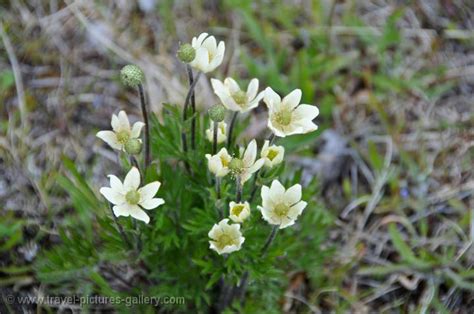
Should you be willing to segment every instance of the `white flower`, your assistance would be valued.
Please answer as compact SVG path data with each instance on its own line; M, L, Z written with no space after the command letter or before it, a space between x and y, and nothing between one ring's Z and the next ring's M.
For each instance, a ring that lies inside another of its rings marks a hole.
M230 213L229 218L233 221L239 223L241 223L250 216L250 206L248 202L235 203L233 201L229 203L229 209Z
M304 104L299 104L301 99L302 93L300 89L296 89L286 96L282 100L278 94L269 87L265 90L264 102L268 105L269 113L268 126L276 136L283 137L295 134L304 134L314 131L319 127L311 121L319 115L319 109L315 106Z
M201 33L198 38L194 37L191 44L195 51L196 52L194 60L190 62L191 66L205 73L211 72L215 69L222 63L224 55L225 49L225 43L221 40L218 45L214 36L210 36L206 33Z
M266 139L262 148L261 152L261 156L265 161L265 166L270 168L282 162L284 157L284 148L283 146L269 145L269 141L267 140Z
M208 160L208 165L209 171L218 177L222 177L228 174L229 170L228 166L232 159L232 158L228 153L226 149L227 148L223 148L215 155L206 154L205 156Z
M240 158L232 158L232 159L228 166L234 176L239 177L242 185L251 178L252 174L259 170L264 164L264 159L260 159L256 160L257 154L257 144L254 138L249 144L245 150L241 149L240 154Z
M249 84L246 91L242 91L236 81L231 78L226 78L223 83L216 79L211 79L211 83L214 91L221 101L224 106L229 110L244 113L251 110L256 107L257 107L260 101L264 96L264 92L262 92L257 95L259 84L258 79L252 79Z
M130 216L134 218L148 223L150 219L148 215L141 209L143 208L148 210L153 209L165 203L163 199L154 197L162 183L156 181L139 188L140 182L140 174L137 168L133 167L126 176L123 183L114 175L109 175L110 181L110 187L102 187L99 192L110 202L115 205L112 209L116 217L123 216L127 217Z
M131 139L139 139L141 130L145 124L142 122L135 122L131 129L127 115L124 111L120 111L118 115L113 114L112 117L111 124L113 131L100 131L95 135L103 140L114 149L121 150L125 151L125 144Z
M217 224L215 224L208 234L209 238L211 238L210 244L210 248L216 251L219 255L236 251L240 250L242 244L245 240L241 233L239 224L234 224L228 225L229 219L223 219Z
M261 211L264 220L273 225L279 225L280 230L294 224L296 219L302 212L307 205L306 201L301 201L301 197L302 189L300 184L295 185L286 190L278 180L274 180L272 183L270 188L266 186L262 186L261 192L262 202L262 206L257 206Z
M217 143L219 144L225 141L226 141L227 137L226 133L227 125L224 121L218 123L217 134ZM209 129L206 130L206 137L212 144L213 140L214 124L211 120L211 125Z

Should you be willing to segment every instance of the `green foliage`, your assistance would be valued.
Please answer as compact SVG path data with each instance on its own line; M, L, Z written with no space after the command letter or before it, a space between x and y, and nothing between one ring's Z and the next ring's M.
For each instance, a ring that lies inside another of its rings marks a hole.
M214 179L208 172L205 154L211 150L211 145L204 137L204 131L209 125L208 115L197 115L197 126L196 149L185 154L181 147L181 113L177 106L165 105L161 120L156 116L151 116L151 139L153 162L146 174L146 182L157 180L163 183L157 195L167 202L155 210L148 211L152 221L147 225L140 222L132 223L131 218L119 218L118 223L122 225L133 246L129 248L118 232L108 208L78 172L70 160L64 160L69 175L59 178L59 183L69 193L74 209L67 217L60 233L61 243L42 255L35 267L40 280L59 290L66 288L78 294L94 293L105 296L135 295L160 296L184 296L187 304L178 308L176 304L160 305L165 309L175 312L206 311L217 306L223 280L228 287L235 287L246 271L250 273L248 297L243 310L249 312L257 310L275 311L287 283L286 273L290 271L306 271L314 284L319 284L322 265L329 253L320 248L331 220L327 212L313 200L317 186L314 180L304 192L303 199L308 200L309 204L295 226L280 231L265 258L261 258L261 249L272 228L264 221L256 208L260 201L259 190L251 203L252 215L242 226L243 235L246 239L241 250L224 257L209 249L208 231L220 220L220 211L228 215L228 202L233 200L236 192L234 180L226 177L222 182L222 199L218 201L214 185ZM118 289L106 274L120 267L138 268L143 275L133 281L133 288L125 292ZM300 182L301 172L283 172L286 168L282 165L266 172L255 182L259 185L268 184L278 176L286 187ZM246 184L243 193L243 200L249 200L253 189L252 184ZM242 306L238 300L232 305L237 309ZM140 305L136 307L144 310L151 305ZM305 254L307 247L315 251L310 254ZM125 169L130 166L124 161Z

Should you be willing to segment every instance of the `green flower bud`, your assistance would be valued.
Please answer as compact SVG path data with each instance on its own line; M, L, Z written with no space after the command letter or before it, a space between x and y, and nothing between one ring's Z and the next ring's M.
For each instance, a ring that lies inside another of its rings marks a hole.
M225 118L226 110L224 106L217 104L209 108L208 112L211 120L215 122L220 122L224 120Z
M131 64L124 66L121 71L121 79L123 84L127 86L134 87L136 87L143 82L144 78L144 73L138 66Z
M186 44L181 45L177 52L177 55L180 60L185 63L189 63L193 61L195 59L196 53L195 49L189 44L188 43Z
M132 138L127 141L124 147L126 152L132 155L136 155L140 153L142 149L142 142L140 139Z

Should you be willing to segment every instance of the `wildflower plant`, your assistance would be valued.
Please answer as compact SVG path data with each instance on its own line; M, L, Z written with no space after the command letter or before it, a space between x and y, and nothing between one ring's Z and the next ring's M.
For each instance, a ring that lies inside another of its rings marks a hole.
M121 167L108 176L110 184L99 189L88 185L70 161L66 161L70 176L62 180L72 197L78 219L73 224L65 226L61 237L63 242L46 253L37 265L38 273L44 282L61 289L73 281L80 282L72 293L94 293L107 296L147 295L151 297L183 296L187 303L180 308L173 304L163 305L176 312L211 311L221 312L231 308L242 311L275 310L289 279L285 274L296 271L305 272L314 283L318 282L324 256L321 246L329 219L328 213L318 207L312 195L318 184L311 178L304 189L301 184L302 173L286 167L285 159L289 154L279 142L278 138L315 131L317 127L313 121L319 112L317 107L300 103L302 95L298 88L282 99L271 87L259 91L259 79L252 78L244 91L235 80L228 77L222 82L212 74L224 60L225 43L204 32L179 48L177 55L185 66L190 86L183 106L164 104L160 120L156 114L149 114L143 85L145 77L142 70L134 65L125 65L120 74L125 87L137 90L143 118L131 125L123 108L117 108L118 114L111 117L111 130L98 131L97 135L120 156ZM248 120L237 113L247 113L259 106L262 99L269 111L267 135L257 140L237 135L248 127ZM220 102L201 113L196 110L196 83L200 78L209 79ZM304 254L311 249L313 254Z

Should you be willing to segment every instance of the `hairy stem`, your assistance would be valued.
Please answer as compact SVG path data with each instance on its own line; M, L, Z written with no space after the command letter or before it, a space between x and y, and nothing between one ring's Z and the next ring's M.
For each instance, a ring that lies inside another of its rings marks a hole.
M130 248L128 249L133 249L133 246L129 239L125 233L122 226L118 223L117 217L115 215L113 211L113 205L110 205L109 207L111 211L112 216L115 223L123 240L127 245Z
M242 198L242 189L243 187L241 183L241 179L239 175L237 175L236 178L236 203L240 203Z
M141 105L142 112L145 125L145 172L149 165L151 160L150 151L150 131L148 115L144 92L142 84L138 84L138 88L140 97Z
M266 256L267 253L270 246L274 240L276 236L279 227L280 226L276 225L274 226L273 226L272 230L266 242L262 248L261 252L261 256L262 258Z
M188 148L187 145L187 141L185 125L187 118L187 114L191 97L192 95L194 98L194 90L199 78L201 74L201 72L199 72L191 84L186 97L185 100L183 111L182 120L183 118L183 130L181 135L182 139L182 147L184 152L187 152Z
M229 149L231 145L233 132L234 126L235 125L238 114L238 112L234 112L234 114L233 114L229 128L227 142L227 149Z
M217 144L218 126L218 122L213 122L213 140L212 153L214 156L217 152Z
M195 96L194 89L193 87L193 91L191 94L191 103L192 111L191 132L191 149L195 151L195 144L196 114L196 109ZM189 82L190 86L194 86L194 80L193 73L192 69L190 65L187 65L187 69ZM197 77L196 80L197 82Z

